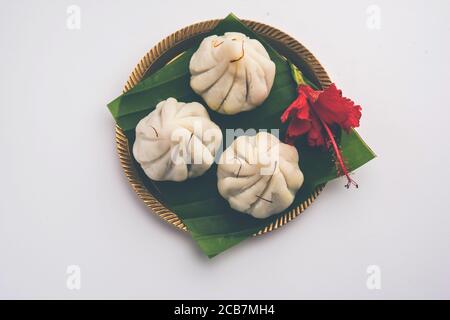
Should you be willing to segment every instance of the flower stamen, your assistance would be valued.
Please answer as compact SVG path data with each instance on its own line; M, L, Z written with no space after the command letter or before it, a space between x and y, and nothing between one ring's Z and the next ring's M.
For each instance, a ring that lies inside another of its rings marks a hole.
M343 175L345 175L347 179L347 183L345 186L348 190L352 184L353 185L357 188L359 187L357 183L351 178L347 169L345 165L339 148L330 129L326 123L320 118L319 118L327 134L334 151L337 159L337 161L342 171Z

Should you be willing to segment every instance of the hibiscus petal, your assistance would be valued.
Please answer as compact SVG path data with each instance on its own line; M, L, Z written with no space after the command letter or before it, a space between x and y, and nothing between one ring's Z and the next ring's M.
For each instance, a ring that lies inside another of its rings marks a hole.
M300 119L308 119L309 115L309 107L307 98L305 94L299 93L298 97L289 105L283 113L281 117L281 119L282 123L286 122L288 118L294 117L298 117Z
M304 134L310 130L311 126L311 122L312 121L303 119L293 118L289 124L288 128L287 129L287 136L288 136L292 138L296 138Z
M357 105L352 108L352 112L350 112L348 117L346 121L343 123L342 124L342 128L348 132L351 128L359 127L360 123L360 119L362 114L361 112L362 110L361 106Z
M284 123L290 118L296 114L297 110L297 99L286 108L281 117L282 124L283 123Z
M321 91L317 91L307 85L301 85L298 87L298 91L299 95L302 94L306 95L306 96L311 103L315 102L320 94L323 92Z
M329 125L333 124L337 124L347 131L351 128L359 126L359 120L361 117L361 107L357 105L351 100L342 96L342 92L336 88L335 84L331 84L327 89L320 93L313 105L313 109L322 120Z
M309 120L310 118L310 106L306 96L302 94L298 96L299 97L303 106L298 109L296 116L297 119L305 120Z
M311 126L309 131L308 132L307 140L309 145L314 147L315 146L321 146L325 144L325 140L323 135L322 126L321 122L320 121L317 117L316 115L312 114L311 119Z

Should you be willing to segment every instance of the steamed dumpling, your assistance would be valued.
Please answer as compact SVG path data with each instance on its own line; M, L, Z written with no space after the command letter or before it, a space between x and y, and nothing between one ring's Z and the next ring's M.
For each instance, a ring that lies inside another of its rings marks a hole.
M261 132L253 136L240 136L226 149L219 160L218 171L218 191L229 203L232 208L238 211L249 214L256 218L264 218L282 211L289 207L292 203L296 193L303 184L304 178L298 164L299 158L296 148L281 142L273 135L265 132Z
M211 121L206 110L201 104L196 102L188 103L177 102L173 97L159 103L153 111L139 122L136 128L136 137L133 147L133 155L149 178L159 181L167 180L174 181L183 181L189 178L200 176L208 170L214 161L215 155L222 142L222 133L219 127Z
M210 108L220 113L232 115L244 111L252 110L263 103L270 93L275 78L275 65L271 60L265 48L259 41L252 39L241 33L229 32L221 36L213 35L206 38L201 42L199 49L195 52L190 61L191 86L194 91L201 96Z

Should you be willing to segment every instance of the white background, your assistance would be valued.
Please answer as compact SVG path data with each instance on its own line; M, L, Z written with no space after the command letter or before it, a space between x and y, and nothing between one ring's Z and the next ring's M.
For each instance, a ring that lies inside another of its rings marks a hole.
M0 20L0 298L179 298L183 299L230 298L364 298L450 298L450 229L449 182L450 60L450 1L247 1L127 1L2 1ZM315 54L344 93L363 105L363 116L359 132L379 156L354 174L361 187L357 190L346 191L344 178L330 183L314 205L299 218L277 232L249 240L210 260L203 255L186 233L181 233L152 215L132 191L121 169L115 149L113 120L105 105L118 95L135 64L157 41L180 28L198 21L227 16L229 12L278 27L299 40ZM81 266L81 290L69 290L66 286L66 267L73 264ZM369 290L366 286L368 265L378 265L381 269L382 290ZM66 27L67 7L72 4L81 7L81 30L70 30ZM381 10L381 30L367 28L368 5L377 5Z

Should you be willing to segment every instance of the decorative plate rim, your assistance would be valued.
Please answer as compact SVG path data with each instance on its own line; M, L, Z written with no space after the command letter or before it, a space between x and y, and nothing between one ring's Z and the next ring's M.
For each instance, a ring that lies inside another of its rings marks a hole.
M122 129L116 125L116 147L121 165L130 184L141 200L156 214L162 219L180 230L187 231L187 227L177 215L165 206L149 192L143 183L135 167L131 154L128 141ZM132 88L141 80L152 65L171 49L183 42L192 38L211 31L221 20L216 19L196 23L183 28L173 33L162 40L146 53L131 73L124 87L123 92L127 92ZM264 37L279 43L293 53L305 63L306 63L323 88L330 85L331 81L327 73L320 63L311 52L295 39L280 30L265 24L249 20L241 20L251 29ZM280 216L274 221L253 235L261 235L272 231L286 224L294 219L307 209L318 196L325 186L323 185L317 187L305 201L295 208Z

